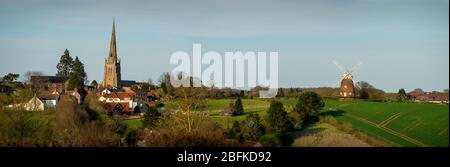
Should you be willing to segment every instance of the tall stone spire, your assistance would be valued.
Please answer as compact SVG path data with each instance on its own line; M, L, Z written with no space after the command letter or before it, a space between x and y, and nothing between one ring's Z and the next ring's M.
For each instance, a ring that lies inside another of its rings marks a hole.
M117 61L117 55L116 44L115 27L115 19L113 19L112 32L110 44L110 48L109 57L108 59L111 61Z
M111 37L110 46L109 56L105 62L104 71L104 76L103 85L106 87L120 87L121 85L121 75L120 60L118 60L116 46L115 24L115 20L113 19L112 33Z

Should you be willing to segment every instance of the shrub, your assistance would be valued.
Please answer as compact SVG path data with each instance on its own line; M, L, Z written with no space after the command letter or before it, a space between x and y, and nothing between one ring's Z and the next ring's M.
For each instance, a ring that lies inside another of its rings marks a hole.
M243 120L242 125L242 133L244 138L248 140L257 141L265 132L264 127L262 123L258 114L256 113L252 113L248 115L247 115L245 120Z
M319 120L320 123L327 123L331 125L336 126L338 125L338 123L334 117L329 115L328 116L320 117Z
M115 131L117 127L113 126L107 126L99 121L95 120L90 120L89 114L84 110L83 111L77 103L75 98L71 96L62 96L59 102L56 107L56 115L57 139L59 145L64 146L118 146L119 138Z
M298 130L302 128L302 125L304 120L303 116L296 112L290 112L289 111L288 116L293 125L293 128Z
M43 146L45 147L52 146L53 137L54 121L54 117L51 116L51 111L35 112L31 112L23 110L14 110L12 111L0 111L0 146L18 146L22 147L35 146Z
M342 124L340 129L345 132L347 133L352 132L352 124L347 122L346 122Z
M237 143L225 139L221 130L212 131L206 132L188 132L184 130L180 129L159 128L152 130L147 129L143 131L144 146L151 147L207 147L230 146L236 146Z
M267 134L263 136L262 136L259 141L264 147L272 147L281 146L281 142L277 135L273 134Z

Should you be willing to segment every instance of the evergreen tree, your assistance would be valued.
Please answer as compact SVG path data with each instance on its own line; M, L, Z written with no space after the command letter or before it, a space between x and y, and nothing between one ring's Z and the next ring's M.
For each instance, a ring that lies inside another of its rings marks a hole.
M91 86L95 87L96 89L98 85L98 82L95 80L93 80L90 85Z
M228 130L227 137L227 138L232 139L232 138L239 139L240 133L241 135L241 131L242 129L241 124L240 122L235 120L233 123L232 128Z
M150 107L146 113L144 115L144 119L142 121L143 126L145 127L152 128L156 126L156 122L159 118L161 115L161 114L157 109L156 107Z
M284 92L282 88L278 88L278 91L276 97L285 97Z
M70 75L72 68L73 62L73 58L71 57L69 52L67 48L64 53L60 58L60 60L56 67L57 67L57 72L56 76L64 77L68 78Z
M87 79L87 75L84 69L84 64L80 61L78 57L76 57L74 61L73 61L71 73L70 72L69 78L68 89L73 89L75 88L82 89L84 85L85 80Z
M245 139L254 141L258 141L259 138L265 134L264 127L262 123L258 114L256 113L252 113L248 115L247 115L246 119L242 122L242 134Z
M244 113L244 109L242 104L241 97L238 97L233 107L234 107L232 114L233 116L237 116L245 114Z
M288 116L287 112L285 111L282 103L278 101L274 100L273 102L272 100L270 107L267 111L266 118L267 125L268 125L267 129L271 132L277 134L283 134L293 129L293 125Z
M405 89L401 88L401 90L400 88L397 94L397 99L399 102L403 102L407 100L407 95Z
M3 82L12 82L18 79L20 75L19 74L9 73L5 75L2 79Z

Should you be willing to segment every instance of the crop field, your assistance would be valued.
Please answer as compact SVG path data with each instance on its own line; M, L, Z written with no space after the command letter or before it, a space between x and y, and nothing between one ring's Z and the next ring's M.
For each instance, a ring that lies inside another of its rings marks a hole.
M358 100L350 101L326 100L326 108L319 114L323 116L328 115L332 115L340 122L348 122L352 124L353 129L365 132L370 135L389 142L399 146L449 146L449 109L448 105L430 104L400 103L375 102L361 101ZM281 99L286 105L295 105L296 99Z
M346 122L351 123L353 129L364 132L371 136L396 146L412 147L445 146L449 146L449 105L431 104L401 103L373 102L356 100L352 101L345 101L331 100L327 99L325 108L320 112L320 116L332 115L340 123ZM226 117L219 114L220 112L236 99L208 99L206 108L200 109L208 112L212 119L220 124L224 127L231 126L234 120L243 120L248 113L258 113L263 119L270 104L270 100L252 99L242 99L245 114L240 116ZM290 98L279 98L288 112L291 112L298 99Z

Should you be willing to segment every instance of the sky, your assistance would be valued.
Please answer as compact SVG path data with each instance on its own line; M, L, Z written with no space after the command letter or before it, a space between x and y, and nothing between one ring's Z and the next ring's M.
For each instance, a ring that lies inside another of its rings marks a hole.
M161 74L172 70L176 65L170 65L170 57L174 52L183 51L192 54L192 44L197 43L202 44L202 52L215 51L223 54L227 51L248 51L279 52L279 86L284 87L338 87L341 73L333 63L334 60L348 69L362 61L362 65L354 72L354 81L366 81L378 88L392 93L403 87L408 91L418 87L427 91L448 89L449 79L449 0L287 0L283 1L267 0L203 0L183 1L163 0L159 1L71 0L62 1L54 0L0 0L0 75L11 73L23 74L28 71L41 71L48 75L54 75L59 58L67 47L72 56L77 56L84 63L89 80L102 81L104 60L108 55L113 17L116 23L117 51L122 63L122 79L144 81L152 78L155 82Z

